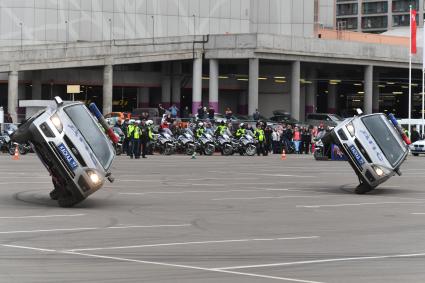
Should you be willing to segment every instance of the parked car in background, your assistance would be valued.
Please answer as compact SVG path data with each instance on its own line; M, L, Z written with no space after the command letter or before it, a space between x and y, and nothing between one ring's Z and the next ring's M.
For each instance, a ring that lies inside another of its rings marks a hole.
M120 124L126 119L130 119L131 117L131 113L127 112L110 112L112 113L105 114L104 117L113 120L113 121L118 120L118 121Z
M47 108L39 112L21 124L11 137L12 142L22 143L29 142L52 177L54 189L50 194L51 199L58 201L59 205L63 207L70 207L80 202L102 187L107 178L111 183L113 179L109 170L115 155L114 148L111 141L102 130L97 120L82 102L64 103L59 97L55 97L56 105Z
M412 155L417 156L420 154L425 154L425 140L420 140L411 144L409 147L412 154Z
M310 125L317 126L321 125L325 126L334 127L344 120L343 118L335 114L325 113L308 113L306 117L306 123Z
M292 125L292 126L301 124L301 122L293 118L290 113L284 110L276 110L272 112L273 114L273 116L268 119L276 123L283 123L288 125Z

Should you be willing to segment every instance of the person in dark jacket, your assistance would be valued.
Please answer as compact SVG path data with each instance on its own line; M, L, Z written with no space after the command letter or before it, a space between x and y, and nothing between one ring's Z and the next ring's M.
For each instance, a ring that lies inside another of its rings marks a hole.
M416 126L414 126L412 127L411 138L411 142L413 143L419 140L420 140L420 135L416 128Z
M310 150L311 142L311 133L309 128L305 127L303 127L302 132L302 149L300 149L306 153L304 154L309 154Z
M272 149L272 138L273 130L270 126L266 126L266 123L264 122L262 123L265 135L265 155L267 155Z

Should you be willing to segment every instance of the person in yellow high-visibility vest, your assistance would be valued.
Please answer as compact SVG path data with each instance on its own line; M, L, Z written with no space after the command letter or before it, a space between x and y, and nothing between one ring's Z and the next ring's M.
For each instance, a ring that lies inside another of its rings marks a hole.
M137 120L131 133L132 151L130 157L132 159L134 154L134 158L139 160L140 156L140 137L141 131L139 125L140 127L140 120Z
M265 136L264 130L262 128L260 123L256 123L256 128L254 132L255 137L257 141L257 155L260 156L260 154L266 155L264 146Z
M134 119L130 119L127 128L126 133L126 137L128 141L128 146L127 144L128 149L127 152L127 156L131 156L132 154L132 142L131 144L132 138L132 134L134 130L135 124L134 126L135 121Z

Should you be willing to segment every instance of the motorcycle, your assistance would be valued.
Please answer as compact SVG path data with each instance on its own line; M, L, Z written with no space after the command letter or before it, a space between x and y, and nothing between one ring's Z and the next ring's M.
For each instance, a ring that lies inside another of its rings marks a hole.
M176 151L176 142L172 135L171 131L166 131L165 128L162 132L157 135L157 139L154 145L155 149L156 149L162 154L166 155L170 155Z
M219 135L216 139L216 144L217 146L220 150L222 154L222 155L229 156L227 155L232 155L234 150L230 136L226 133Z
M211 134L207 133L203 133L199 138L197 142L197 147L199 152L203 152L206 155L211 155L215 152L215 148L213 136Z
M16 147L18 147L19 154L24 155L31 151L32 149L30 144L29 143L21 144L13 143L9 143L9 147L8 150L10 155L14 155Z
M184 152L188 155L192 155L195 152L196 148L195 141L193 133L190 129L186 129L184 133L178 137L177 141L177 145L178 149L182 152Z
M7 135L3 135L1 136L0 137L0 149L3 153L5 152L9 152L10 148L11 148L11 144L10 137Z
M235 148L235 152L239 152L240 155L254 156L256 153L256 142L254 138L253 137L252 132L248 131L238 140L233 140L233 147Z
M113 127L113 130L115 134L118 138L118 143L115 144L115 142L113 145L117 156L122 154L123 152L123 144L125 137L125 136L121 128L117 127Z

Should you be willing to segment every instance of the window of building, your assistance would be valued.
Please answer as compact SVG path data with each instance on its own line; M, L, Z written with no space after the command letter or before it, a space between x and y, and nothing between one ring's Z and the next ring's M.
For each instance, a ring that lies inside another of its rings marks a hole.
M393 0L392 5L392 12L409 12L410 8L410 6L411 4L413 9L417 9L419 6L419 0Z
M387 16L379 16L377 17L363 17L362 20L362 28L365 29L370 29L387 28L388 23Z
M410 24L410 19L409 14L406 14L402 15L394 15L393 18L393 26L409 26ZM417 14L416 16L416 22L420 21L419 20L419 18Z
M362 6L362 13L365 14L388 13L388 3L386 2L372 2L370 3L363 3Z
M337 7L337 16L358 15L358 4L356 3L352 3L350 4L338 4Z
M347 18L345 19L337 19L337 26L341 27L341 29L349 29L347 30L354 29L358 29L357 18Z

